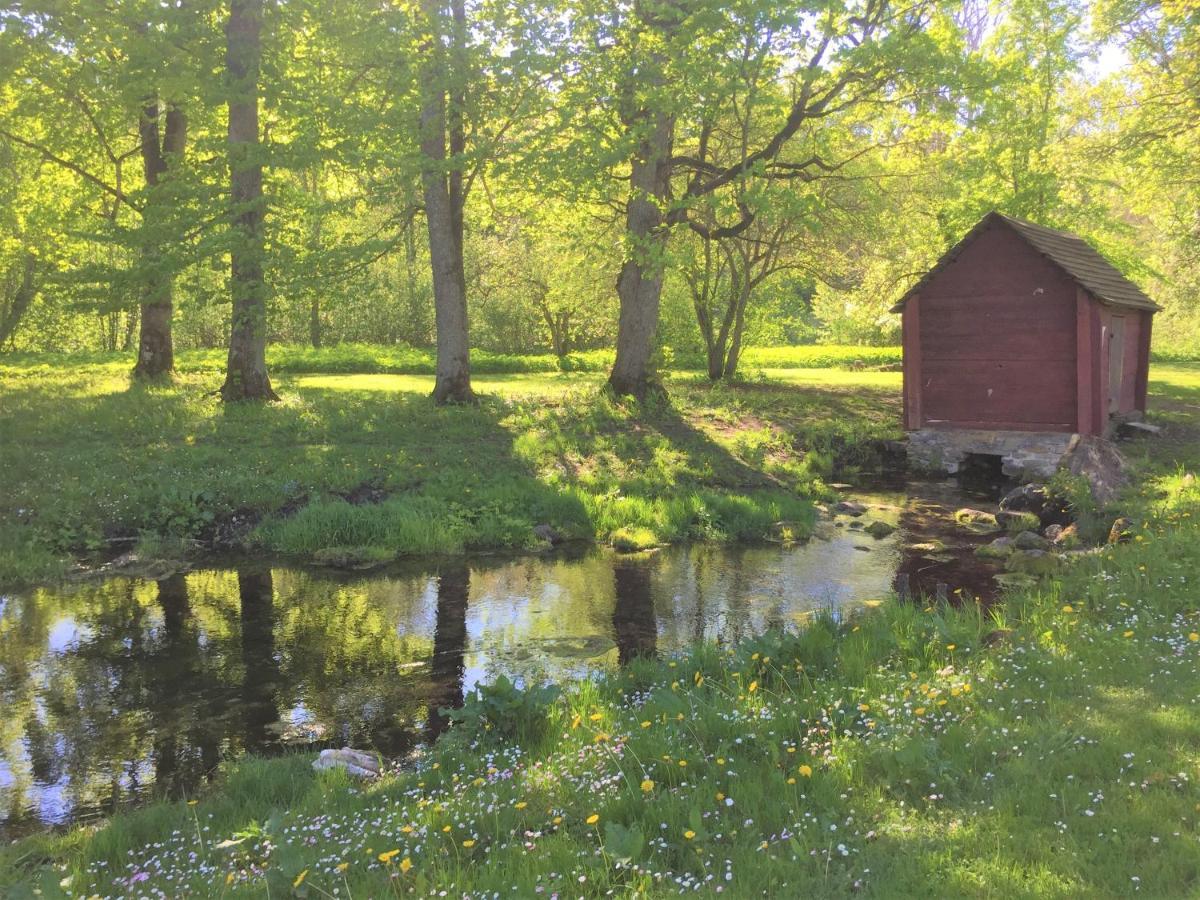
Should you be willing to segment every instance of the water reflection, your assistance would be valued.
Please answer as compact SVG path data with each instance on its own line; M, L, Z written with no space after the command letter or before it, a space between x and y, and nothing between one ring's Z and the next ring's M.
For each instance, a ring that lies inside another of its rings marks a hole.
M949 534L944 520L962 498L929 490L871 496L867 517L826 520L815 540L801 546L679 547L632 558L592 550L547 558L477 559L399 566L380 574L350 575L263 565L198 571L157 582L124 578L0 597L0 835L7 836L96 816L153 793L188 795L212 776L221 761L241 753L348 744L398 756L446 728L440 709L461 705L465 692L503 672L518 681L568 678L705 639L732 642L769 628L798 625L814 609L887 596L899 574L957 585L977 574L967 537ZM897 534L877 541L862 532L863 519L879 519L900 527ZM948 539L945 553L911 548L932 536Z
M461 707L464 700L464 687L467 616L470 582L470 569L464 561L450 561L438 574L436 615L431 666L431 685L428 701L429 711L425 732L427 740L432 741L445 730L449 720L440 710Z

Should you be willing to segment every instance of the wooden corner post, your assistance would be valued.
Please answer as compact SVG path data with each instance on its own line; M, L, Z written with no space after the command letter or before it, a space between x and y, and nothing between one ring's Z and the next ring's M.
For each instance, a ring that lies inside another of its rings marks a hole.
M907 430L915 430L922 427L922 376L920 336L920 296L914 293L905 303L902 313L903 371L903 393L905 426Z

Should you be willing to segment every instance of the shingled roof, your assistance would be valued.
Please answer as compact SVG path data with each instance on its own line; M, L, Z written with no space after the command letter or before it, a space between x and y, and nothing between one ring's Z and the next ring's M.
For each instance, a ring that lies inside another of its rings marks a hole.
M1093 247L1077 235L1007 216L993 211L987 215L905 294L891 310L899 313L908 299L958 256L969 244L991 225L1001 223L1014 231L1033 247L1061 269L1079 285L1099 300L1110 305L1153 311L1162 309L1126 278Z

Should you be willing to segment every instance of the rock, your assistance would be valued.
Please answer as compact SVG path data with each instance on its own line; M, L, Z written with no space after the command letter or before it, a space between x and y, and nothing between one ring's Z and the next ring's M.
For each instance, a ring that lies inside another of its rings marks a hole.
M1067 453L1062 462L1062 467L1072 474L1084 476L1091 486L1092 494L1098 504L1104 506L1113 502L1130 480L1127 463L1111 442L1097 436L1082 436Z
M313 553L313 562L317 565L349 570L364 570L385 564L393 559L393 554L381 548L348 546L323 548Z
M990 543L981 545L976 548L974 552L976 556L986 559L1004 559L1011 555L1015 549L1013 539L1008 537L1000 537Z
M1132 520L1126 517L1118 517L1113 523L1108 534L1107 543L1111 544L1124 543L1128 542L1132 536L1133 524Z
M1039 515L1049 499L1048 487L1044 484L1036 483L1028 483L1020 486L1007 493L1000 500L998 505L1001 511L1028 512Z
M1006 568L1011 572L1033 576L1051 575L1057 573L1061 567L1061 561L1057 556L1041 550L1017 550L1007 559Z
M863 504L855 501L840 501L833 506L835 513L857 517L862 515L867 511L867 507Z
M1041 519L1036 513L1024 511L1001 510L995 514L997 522L1009 532L1036 531L1041 528Z
M866 533L877 539L881 539L890 535L896 531L896 527L884 521L877 520L872 522L864 529Z
M1079 546L1081 542L1079 535L1077 526L1073 524L1062 528L1058 526L1053 526L1060 528L1053 538L1049 538L1057 548L1068 549L1074 548Z
M1121 423L1117 427L1117 437L1120 439L1128 440L1138 436L1155 436L1160 434L1164 430L1159 426L1139 421L1126 421Z
M908 549L917 553L940 553L946 551L946 546L942 540L935 539L925 542L909 544Z
M1050 546L1050 542L1033 531L1022 531L1016 535L1013 541L1015 548L1019 550L1045 550Z
M1011 629L1000 628L992 631L983 637L982 641L984 645L990 647L995 646L1009 639L1013 633Z
M834 482L827 485L832 489L841 492L847 491L852 489L853 485L846 483Z
M1056 540L1063 531L1064 527L1058 524L1052 524L1045 527L1042 532L1043 537L1052 542Z
M772 524L769 529L768 540L778 543L790 544L802 539L806 533L804 526L797 522L791 521L780 521Z
M872 548L868 546L864 545L854 545L854 549L858 551L867 552L871 552Z
M1032 586L1036 583L1036 579L1027 574L1018 572L1005 572L993 575L993 580L1005 588L1016 589Z
M963 508L956 511L955 516L956 522L967 529L979 534L993 533L1001 529L994 515L980 510L969 508Z
M852 529L862 530L866 527L864 523L856 520L849 523L849 528Z
M544 523L533 526L533 534L539 539L547 542L553 545L558 545L564 541L565 537L552 526Z
M378 758L362 751L355 750L344 746L341 750L327 749L322 751L313 763L314 770L320 771L338 768L342 769L351 775L362 778L377 778L380 774L380 764Z

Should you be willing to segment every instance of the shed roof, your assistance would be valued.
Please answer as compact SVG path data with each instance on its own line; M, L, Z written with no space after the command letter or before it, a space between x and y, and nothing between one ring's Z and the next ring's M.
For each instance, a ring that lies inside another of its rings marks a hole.
M988 214L961 240L944 255L891 309L898 313L910 297L930 281L984 231L993 224L1000 223L1012 229L1031 246L1060 268L1079 285L1101 301L1111 305L1153 311L1162 309L1121 273L1093 247L1079 236L1001 214L994 211Z

